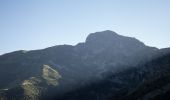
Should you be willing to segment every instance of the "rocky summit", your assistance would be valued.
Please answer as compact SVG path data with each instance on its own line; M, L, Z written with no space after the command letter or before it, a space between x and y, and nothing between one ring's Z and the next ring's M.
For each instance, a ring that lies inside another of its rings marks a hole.
M99 32L89 34L84 43L79 43L75 46L69 45L59 45L47 48L40 50L26 51L22 50L9 53L0 56L0 100L169 100L170 86L169 76L170 70L170 49L160 49L153 47L146 46L145 44L135 38L123 36L120 35L115 32L108 30Z

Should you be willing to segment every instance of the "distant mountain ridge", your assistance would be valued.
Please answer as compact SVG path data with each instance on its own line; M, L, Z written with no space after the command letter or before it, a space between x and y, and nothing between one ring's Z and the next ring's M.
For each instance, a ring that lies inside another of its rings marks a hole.
M99 32L89 34L84 43L79 43L75 46L67 45L60 45L40 50L27 51L18 51L6 54L0 56L0 98L6 100L4 99L10 100L11 98L15 100L25 100L29 99L34 100L49 98L53 96L60 97L64 94L82 87L85 87L95 82L103 80L107 77L116 73L118 73L132 68L132 69L151 61L157 57L162 55L166 55L165 51L167 52L170 50L160 50L156 48L147 46L145 44L134 38L122 36L110 30ZM14 93L18 95L15 96L11 95ZM98 100L106 100L102 98Z

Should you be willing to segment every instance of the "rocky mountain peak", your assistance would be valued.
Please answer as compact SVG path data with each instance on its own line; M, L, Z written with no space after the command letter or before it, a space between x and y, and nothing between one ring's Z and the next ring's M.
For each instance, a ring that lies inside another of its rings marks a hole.
M106 49L110 49L114 51L121 50L126 50L128 52L132 50L138 49L142 49L146 47L145 44L134 38L120 35L113 31L107 30L105 31L97 32L89 34L87 38L86 37L86 41L85 44L88 49L94 51L94 52L97 51L102 51Z
M91 43L98 42L102 42L111 41L120 36L115 32L108 30L105 31L97 32L89 34L87 38L86 39L86 43Z

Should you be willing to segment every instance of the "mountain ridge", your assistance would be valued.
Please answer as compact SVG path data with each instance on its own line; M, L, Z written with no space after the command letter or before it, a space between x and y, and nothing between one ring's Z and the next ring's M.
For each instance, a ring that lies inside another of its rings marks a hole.
M22 91L18 92L25 95L19 95L19 100L24 100L23 98L27 99L32 98L36 100L40 98L50 97L51 95L55 95L59 96L68 92L101 80L105 80L106 77L111 75L117 73L124 71L130 68L135 68L144 64L151 61L153 58L158 57L162 55L166 55L169 50L167 49L161 50L154 47L150 47L146 45L140 41L134 38L118 35L117 33L108 30L94 33L88 35L86 41L82 43L78 43L78 44L74 46L70 45L59 45L39 50L27 51L22 51L24 50L17 51L0 56L0 89L2 93L0 93L2 97L6 97L3 95L4 88L7 90L4 93L8 95L8 91L15 88L17 86L20 90L27 91L23 93ZM28 88L24 88L20 85L24 82L32 82L30 88L34 88L32 92L39 91L40 94L32 94ZM44 74L42 73L47 72L51 74ZM44 95L44 91L46 93L52 93ZM16 97L11 96L11 98L16 99ZM44 65L49 67L43 67ZM115 84L122 85L117 83Z

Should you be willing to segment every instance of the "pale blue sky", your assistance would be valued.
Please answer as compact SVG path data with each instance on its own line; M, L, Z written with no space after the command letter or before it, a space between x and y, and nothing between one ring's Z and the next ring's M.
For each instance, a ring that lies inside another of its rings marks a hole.
M83 42L88 34L93 32L107 30L111 30L116 32L122 35L134 37L142 41L146 44L150 46L155 46L161 48L170 47L170 0L0 0L0 54L22 49L27 50L40 49L56 45L65 44L69 44L74 45L79 42Z

